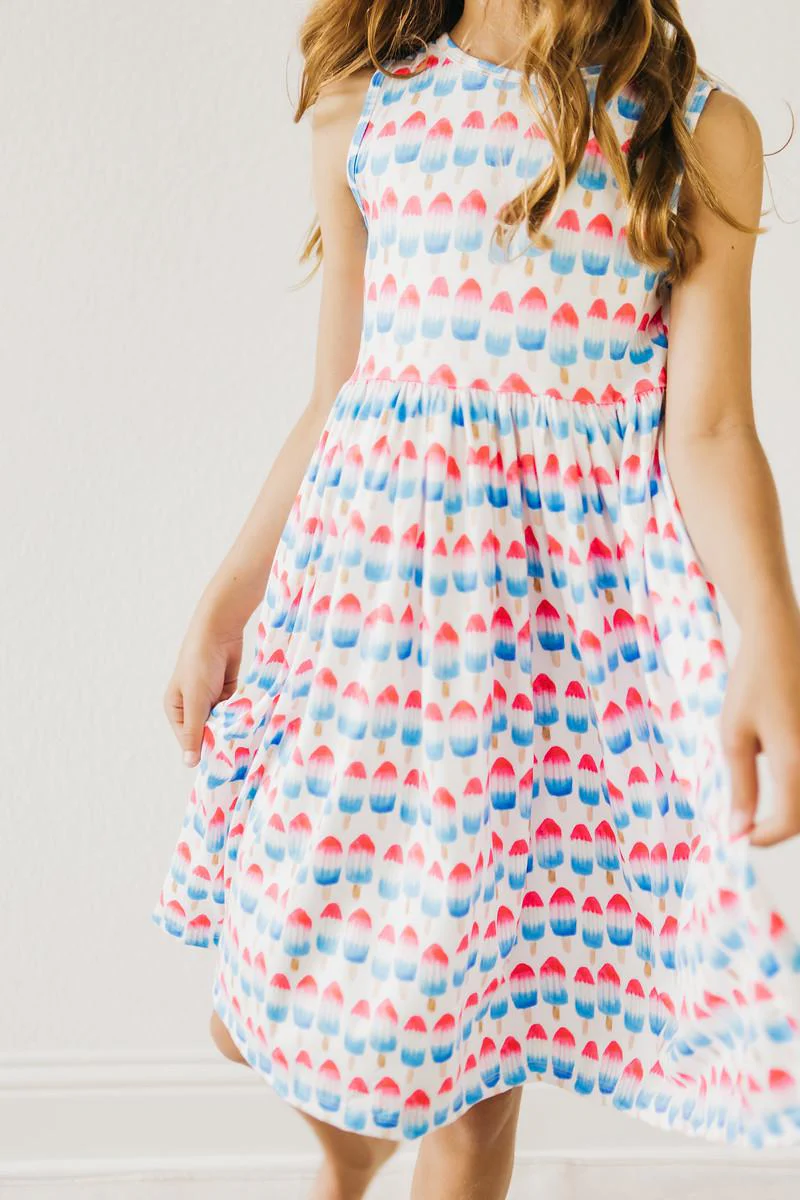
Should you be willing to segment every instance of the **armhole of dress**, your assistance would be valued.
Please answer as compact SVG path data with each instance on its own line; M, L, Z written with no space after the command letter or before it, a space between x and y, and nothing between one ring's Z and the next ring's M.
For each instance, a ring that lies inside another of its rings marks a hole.
M365 209L366 199L358 189L358 176L362 168L361 154L364 140L374 112L384 76L383 71L379 69L373 73L366 90L359 119L354 131L349 147L346 168L349 186L367 227L368 221Z
M707 101L712 92L716 90L721 90L721 85L715 82L698 76L695 81L692 92L688 101L684 108L683 118L690 135L693 135L700 117ZM683 177L682 168L676 179L674 186L670 203L670 209L673 214L677 213L678 205Z

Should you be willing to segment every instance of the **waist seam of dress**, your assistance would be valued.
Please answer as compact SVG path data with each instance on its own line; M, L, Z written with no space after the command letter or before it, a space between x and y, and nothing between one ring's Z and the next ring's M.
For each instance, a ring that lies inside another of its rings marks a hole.
M479 386L485 381L478 379L469 384L457 384L414 378L390 377L379 375L361 375L354 373L341 385L341 390L360 384L370 383L398 387L416 387L420 389L471 393L484 392L490 395L524 399L528 401L543 400L555 400L585 408L618 406L665 394L667 390L667 384L657 384L624 393L617 393L612 400L595 399L583 400L561 394L557 388L535 391L528 388L489 387Z

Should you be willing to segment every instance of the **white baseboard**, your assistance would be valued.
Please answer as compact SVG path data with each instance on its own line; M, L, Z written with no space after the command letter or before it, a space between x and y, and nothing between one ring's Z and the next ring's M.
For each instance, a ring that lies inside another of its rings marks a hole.
M0 1195L27 1200L266 1200L303 1200L316 1168L317 1144L307 1124L254 1073L211 1052L182 1055L68 1054L0 1057ZM523 1103L511 1200L529 1200L532 1194L551 1200L642 1200L718 1200L794 1200L800 1193L800 1153L793 1151L750 1154L643 1127L641 1123L547 1088L527 1090ZM417 1147L402 1147L384 1170L377 1193L385 1200L406 1200Z
M219 1053L206 1052L134 1055L114 1052L86 1053L61 1052L38 1055L0 1055L0 1099L10 1095L56 1093L67 1090L71 1093L142 1090L160 1093L167 1089L258 1089L259 1081L252 1072L228 1062Z
M314 1174L314 1156L273 1156L260 1157L144 1160L66 1160L47 1163L7 1163L0 1165L0 1197L17 1197L21 1200L262 1200L275 1197L303 1200ZM531 1195L546 1196L550 1200L572 1200L583 1195L594 1200L640 1200L643 1193L651 1200L714 1200L719 1195L728 1200L795 1200L800 1182L800 1169L796 1164L774 1161L767 1165L707 1162L695 1156L680 1162L646 1156L620 1157L606 1154L562 1159L544 1152L518 1153L509 1200L530 1200ZM371 1193L385 1200L407 1200L415 1155L403 1149L386 1165Z

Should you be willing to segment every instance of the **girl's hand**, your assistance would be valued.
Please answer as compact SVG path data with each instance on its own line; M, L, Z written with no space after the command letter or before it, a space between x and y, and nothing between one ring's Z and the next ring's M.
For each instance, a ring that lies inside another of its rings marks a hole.
M173 730L183 750L184 764L193 767L199 763L204 725L212 706L226 699L236 690L243 645L243 631L235 623L231 628L217 618L199 614L193 619L180 650L175 668L164 695L164 707Z
M732 834L739 837L748 834L751 845L768 846L776 844L800 833L800 611L794 603L783 604L763 614L757 624L743 631L741 644L730 677L722 715L723 744L730 766L733 792L732 805ZM756 760L760 751L765 751L775 790L774 814L756 822L758 787Z

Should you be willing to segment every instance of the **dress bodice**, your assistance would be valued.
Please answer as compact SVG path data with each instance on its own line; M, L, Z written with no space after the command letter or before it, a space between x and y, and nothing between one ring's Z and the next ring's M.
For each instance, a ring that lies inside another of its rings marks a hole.
M520 86L521 74L467 54L445 33L414 58L391 64L399 79L380 71L373 75L350 150L347 173L368 227L363 333L356 376L420 381L439 385L554 394L587 402L611 402L665 384L668 294L662 273L642 266L630 254L627 237L628 207L596 140L590 135L582 163L547 228L554 240L552 250L536 250L522 227L505 250L493 237L496 215L552 159L552 150ZM628 86L606 106L624 151L640 112L640 101ZM691 129L710 85L699 77L684 116ZM585 67L582 71L591 100L600 67Z

